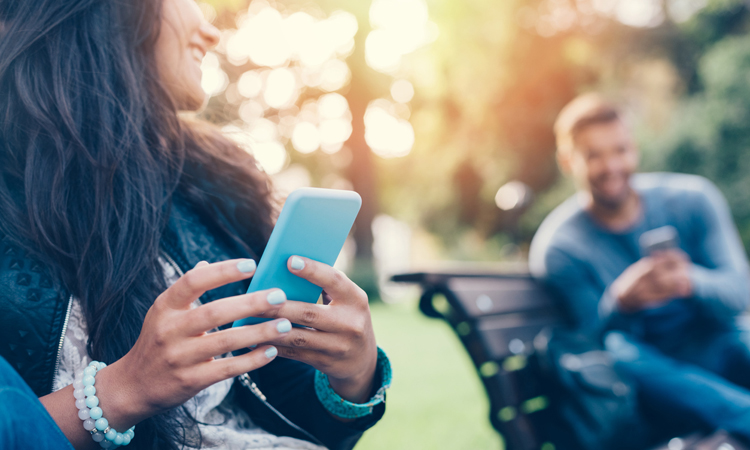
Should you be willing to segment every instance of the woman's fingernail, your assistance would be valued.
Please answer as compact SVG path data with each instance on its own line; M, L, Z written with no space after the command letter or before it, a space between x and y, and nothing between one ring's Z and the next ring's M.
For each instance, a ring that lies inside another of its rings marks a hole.
M240 261L237 265L237 267L240 272L247 273L251 272L255 270L257 266L255 261L251 259L247 259L247 260Z
M292 257L291 265L292 269L299 270L300 270L304 269L305 265L304 261L300 258L296 256Z
M278 353L278 351L276 347L270 347L265 351L265 355L270 359L274 358Z
M210 264L206 261L200 261L193 267L196 268L208 265Z
M286 302L287 298L283 290L277 289L270 292L267 296L267 300L269 304L273 305L277 305Z
M285 320L280 322L279 322L276 327L279 333L285 333L290 331L292 327L292 326L289 320Z

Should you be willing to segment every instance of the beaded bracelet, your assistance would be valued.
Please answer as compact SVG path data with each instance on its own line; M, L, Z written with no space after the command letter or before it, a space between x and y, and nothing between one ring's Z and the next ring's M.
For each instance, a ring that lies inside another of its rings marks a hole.
M96 395L95 378L97 372L107 366L102 362L92 361L73 382L75 402L78 411L78 416L83 422L84 429L90 432L94 441L99 443L101 447L107 449L112 447L129 445L134 436L134 426L123 433L119 433L113 428L109 426L107 419L103 417L103 413L99 405L99 400Z

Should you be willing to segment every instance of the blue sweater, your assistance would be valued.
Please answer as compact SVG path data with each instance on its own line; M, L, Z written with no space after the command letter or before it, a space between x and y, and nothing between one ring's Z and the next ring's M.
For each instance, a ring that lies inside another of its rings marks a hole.
M712 183L698 176L665 173L635 174L630 182L641 198L643 213L640 220L629 229L621 232L608 231L582 209L578 196L572 197L557 208L544 220L532 242L529 260L532 274L543 281L559 294L576 326L582 329L597 332L609 329L624 330L651 342L674 339L698 328L733 328L735 316L746 309L750 299L749 270L745 252L724 197ZM658 307L629 314L619 312L609 289L613 281L629 266L641 258L639 238L642 233L669 224L678 230L680 248L688 255L693 264L691 275L693 298L674 300Z

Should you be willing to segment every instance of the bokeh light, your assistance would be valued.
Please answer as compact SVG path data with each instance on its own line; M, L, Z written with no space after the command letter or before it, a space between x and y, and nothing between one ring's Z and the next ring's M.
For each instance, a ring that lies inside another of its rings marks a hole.
M321 89L331 92L341 89L348 84L351 78L351 72L348 66L345 62L338 59L332 59L323 64L320 69L319 85Z
M396 102L401 103L408 103L413 98L414 94L414 87L408 80L400 79L395 81L391 86L390 92L392 97Z
M346 116L349 110L348 101L340 94L332 93L321 96L318 101L318 113L321 119L337 119Z
M340 118L336 119L323 120L320 124L321 148L327 153L334 153L341 149L345 141L350 137L352 130L351 120Z
M265 101L269 106L280 110L282 107L289 106L295 102L298 95L297 84L295 75L290 69L284 68L279 68L271 71L268 75L266 81L266 87L263 93L263 97Z
M400 68L402 56L412 52L437 38L437 26L429 20L427 5L424 0L373 0L369 13L373 30L368 36L365 43L365 55L367 64L374 69L386 73L394 73Z
M520 208L527 205L531 198L531 191L529 187L522 182L513 180L507 183L498 190L495 196L495 203L498 208L504 211L509 211Z
M284 145L279 142L274 141L272 142L266 142L258 143L253 146L253 154L263 169L268 173L272 175L281 171L286 163L288 156Z
M202 77L201 82L201 86L205 93L210 96L214 96L223 92L227 87L229 82L227 74L222 69L218 58L214 53L210 52L204 56L201 65Z
M260 102L253 100L249 100L244 102L240 105L239 112L240 118L246 123L252 123L257 120L263 117L265 112L263 106Z
M221 74L209 71L207 76L212 83L211 92L226 91L225 99L232 105L236 105L238 113L244 124L227 129L234 134L243 133L238 139L257 158L260 165L269 173L275 173L287 163L288 155L279 151L278 146L288 145L299 153L308 154L319 149L328 154L339 152L353 132L351 112L346 98L338 92L350 83L353 73L345 60L353 52L355 35L358 29L357 19L353 14L343 11L335 11L326 17L321 10L315 11L314 5L299 11L288 10L266 0L253 0L246 10L236 15L237 30L224 30L217 52L223 53L230 64L239 68L236 82L226 87L227 81ZM205 65L210 69L215 66L213 60ZM297 106L302 96L304 104Z
M398 118L395 114L393 106L386 100L380 99L370 103L364 116L365 128L365 140L375 154L385 158L389 158L406 156L412 149L415 137L412 125L406 120Z
M294 148L301 153L311 153L318 149L320 145L320 133L317 127L313 124L309 122L300 122L295 127L291 139Z
M254 5L260 5L259 1L250 4L250 11L239 27L237 32L228 40L227 51L232 61L241 63L249 59L258 66L278 67L283 65L292 57L292 49L284 35L283 18L280 12L267 4L258 8L253 8Z
M287 162L288 156L283 144L275 140L276 136L275 127L272 122L260 118L250 130L243 129L235 125L227 125L222 128L222 132L228 137L237 143L243 149L254 156L257 161L259 166L267 173L272 175L281 171Z
M356 17L350 13L338 10L325 19L318 20L306 12L298 11L286 17L279 11L263 0L255 0L250 5L246 16L238 21L238 30L227 38L226 49L229 61L236 65L241 65L250 59L255 65L275 68L282 67L292 60L298 60L303 66L314 67L320 69L322 65L337 55L347 56L353 47L353 40L358 28ZM338 74L329 76L340 82L342 78L340 68Z
M261 74L257 70L253 70L243 73L240 77L237 84L238 90L241 95L247 98L253 98L259 95L263 86Z
M615 9L615 15L618 20L624 24L636 27L656 26L662 22L664 18L662 12L662 4L660 0L629 0L627 1L619 1Z

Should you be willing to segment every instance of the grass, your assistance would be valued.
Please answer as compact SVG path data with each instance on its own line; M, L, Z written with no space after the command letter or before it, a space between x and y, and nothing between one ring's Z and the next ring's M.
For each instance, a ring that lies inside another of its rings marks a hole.
M374 326L379 345L388 353L394 372L394 383L387 395L387 409L384 418L373 428L366 433L357 446L357 450L481 449L502 450L503 446L499 435L492 429L488 419L488 401L468 355L448 325L440 321L422 316L414 302L391 305L376 303L371 305Z

